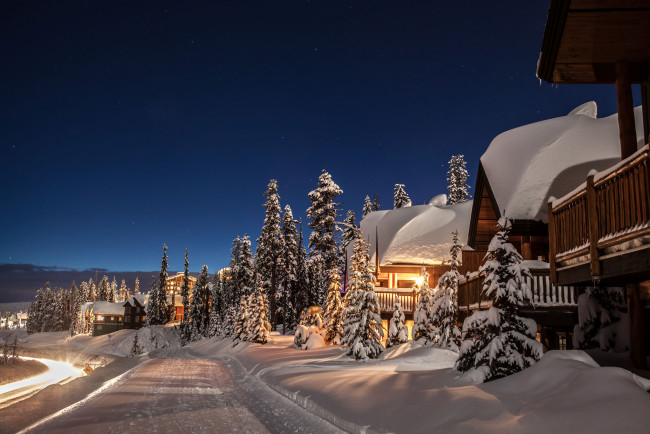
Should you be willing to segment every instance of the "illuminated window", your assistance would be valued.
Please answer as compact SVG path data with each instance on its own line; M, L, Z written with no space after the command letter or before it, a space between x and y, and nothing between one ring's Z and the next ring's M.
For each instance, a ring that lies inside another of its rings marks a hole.
M114 321L115 319L114 315L113 317L112 315L110 318L111 321Z
M104 316L102 315L97 315L96 317L96 321L104 321Z
M566 350L567 348L567 341L566 334L564 333L558 333L558 349L561 350Z

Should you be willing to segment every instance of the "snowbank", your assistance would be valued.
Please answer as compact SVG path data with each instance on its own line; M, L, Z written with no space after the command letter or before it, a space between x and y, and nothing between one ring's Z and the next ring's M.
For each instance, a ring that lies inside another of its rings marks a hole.
M596 104L592 101L577 108L566 116L547 120L527 125L507 131L497 136L481 158L481 162L490 183L496 202L495 206L511 218L547 221L547 202L550 196L561 197L585 181L589 170L604 170L620 161L620 150L617 115L596 119ZM636 120L637 140L643 145L643 127L641 107L636 107L634 111Z

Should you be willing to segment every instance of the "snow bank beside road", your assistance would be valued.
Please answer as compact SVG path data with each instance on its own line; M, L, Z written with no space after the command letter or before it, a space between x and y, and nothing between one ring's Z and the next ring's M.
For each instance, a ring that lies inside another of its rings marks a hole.
M650 422L650 395L644 390L650 388L650 382L620 368L601 368L583 351L550 351L534 366L510 377L484 384L472 384L452 369L455 355L449 351L420 346L411 342L389 350L378 360L359 363L347 358L342 347L332 346L305 352L293 348L291 337L276 336L265 346L249 343L233 347L230 341L208 340L192 344L192 352L206 356L227 356L238 360L250 375L260 379L295 402L344 429L404 432L451 432L486 431L543 433L573 431L588 432L646 432Z

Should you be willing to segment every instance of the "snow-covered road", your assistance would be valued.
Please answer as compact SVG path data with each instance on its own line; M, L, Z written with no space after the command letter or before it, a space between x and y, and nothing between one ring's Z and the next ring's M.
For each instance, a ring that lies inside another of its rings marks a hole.
M304 410L258 381L245 375L244 371L232 362L210 359L163 359L150 359L139 365L131 375L78 406L35 427L32 432L99 432L103 433L144 432L240 432L253 433L282 432L341 432L337 428Z

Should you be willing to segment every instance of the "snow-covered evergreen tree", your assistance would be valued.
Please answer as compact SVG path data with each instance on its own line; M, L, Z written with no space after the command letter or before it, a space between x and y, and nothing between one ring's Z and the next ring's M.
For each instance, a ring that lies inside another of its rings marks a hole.
M134 357L143 353L143 349L139 342L138 336L138 332L136 330L130 352L130 357Z
M327 292L328 271L337 265L338 257L338 247L336 237L336 233L341 231L336 222L339 204L333 201L343 192L339 186L333 182L330 174L324 170L319 178L318 187L308 194L311 205L306 211L308 219L310 217L309 227L313 230L309 238L310 262L314 278L311 283L316 297L315 304L322 305L325 300Z
M113 281L112 279L110 290L108 296L108 301L111 302L115 302L116 300L117 286L117 282L115 277L114 275Z
M364 360L368 358L376 358L382 353L384 348L381 343L383 332L381 325L381 316L379 301L375 292L373 282L374 278L370 266L370 260L368 252L368 244L359 236L354 247L354 253L353 257L354 269L351 286L355 292L348 300L344 315L344 336L342 343L348 347L348 355L358 360Z
M163 246L163 254L161 262L161 268L158 281L159 289L156 295L158 298L158 304L162 310L158 317L159 319L156 324L164 324L169 321L172 320L175 313L174 300L172 296L171 303L168 304L167 294L168 262L168 258L166 252L167 248L165 243Z
M377 194L375 193L373 197L372 207L372 211L379 211L380 209L379 199Z
M92 278L90 278L88 283L89 287L89 294L88 301L95 302L93 301L98 301L97 287L96 282L94 282Z
M274 329L277 327L277 320L278 302L282 302L283 298L281 292L278 287L281 279L280 273L282 268L280 262L284 253L284 249L280 218L281 210L277 185L277 181L272 179L269 183L265 194L266 200L263 205L266 209L265 218L260 237L257 239L256 260L257 269L263 284L268 290L268 295L270 299L270 307L271 323Z
M324 314L325 340L335 344L339 344L343 333L343 304L341 298L340 292L342 288L338 268L330 269L330 283L327 296L325 313Z
M372 206L372 204L368 195L365 196L364 204L362 209L363 215L362 213L362 217L364 217L368 214L373 211Z
M145 306L146 312L146 326L156 325L155 313L159 313L161 309L158 307L159 297L157 296L158 288L157 280L155 275L152 276L151 288L149 292L149 297L147 305Z
M117 301L121 302L125 302L126 299L128 294L128 290L126 284L125 279L122 279L121 284L119 290L119 296Z
M136 295L140 293L139 286L139 279L137 276L135 280L134 291L134 295Z
M386 348L389 348L393 346L399 345L408 341L408 328L404 325L405 316L402 310L398 295L395 296L393 311L393 315L390 321L387 339L386 340Z
M435 328L432 322L431 313L434 302L434 294L429 285L429 274L426 270L425 266L422 266L421 273L421 278L422 282L419 286L419 297L417 307L414 313L414 324L412 330L412 339L415 341L421 341L425 346L434 340L434 332Z
M394 193L394 208L396 209L404 207L411 207L411 201L408 195L404 189L404 184L395 184Z
M237 318L234 326L233 337L233 346L237 345L240 341L247 341L249 333L248 326L248 318L250 317L249 306L249 296L244 294L241 299L237 313ZM252 293L250 297L254 297Z
M202 266L201 272L193 289L190 310L190 341L196 341L208 335L209 319L209 293L210 289L207 264Z
M283 333L295 322L298 316L295 310L294 299L294 294L296 289L297 281L298 257L300 253L298 245L298 234L296 224L290 206L286 204L282 220L283 253L281 261L283 284L282 299Z
M464 155L454 155L449 162L449 169L447 173L447 179L449 195L448 198L448 203L451 204L459 203L467 201L470 197L469 193L468 193L470 186L466 183L469 176L463 156Z
M454 367L461 372L471 372L472 377L480 381L488 381L504 377L520 371L534 364L542 356L542 345L535 340L537 326L534 320L517 316L518 307L523 304L531 304L532 295L525 278L530 276L528 269L522 264L523 259L513 246L507 242L511 224L510 220L502 216L498 222L499 232L493 237L488 249L487 260L480 270L486 274L481 293L494 301L488 311L478 311L464 321L463 328L463 340L459 358Z
M246 323L246 328L248 331L248 336L246 340L263 344L267 343L269 334L271 330L271 325L267 319L268 311L268 300L265 293L263 285L257 283L255 292L249 297L248 310L249 314Z
M105 274L100 282L100 283L98 288L96 300L99 301L108 301L109 297L110 287L110 283L107 276Z
M440 278L438 284L438 290L431 315L431 321L434 327L433 336L433 344L438 347L448 349L455 352L459 352L461 343L461 334L460 330L456 324L458 309L458 282L460 275L457 270L459 263L459 258L463 245L459 242L458 231L453 231L453 244L450 250L450 254L451 258L450 263L451 270L443 274Z
M248 235L244 235L240 240L237 252L237 258L231 271L231 274L234 280L235 290L235 299L239 300L242 295L248 295L252 294L254 290L255 266L251 250L251 243Z
M209 326L207 336L210 337L221 335L221 322L220 309L221 311L220 290L221 282L219 279L218 274L216 274L211 287L209 322Z
M341 238L341 244L343 249L345 250L351 242L357 239L359 230L360 230L356 224L354 211L349 210L343 223L343 232Z

